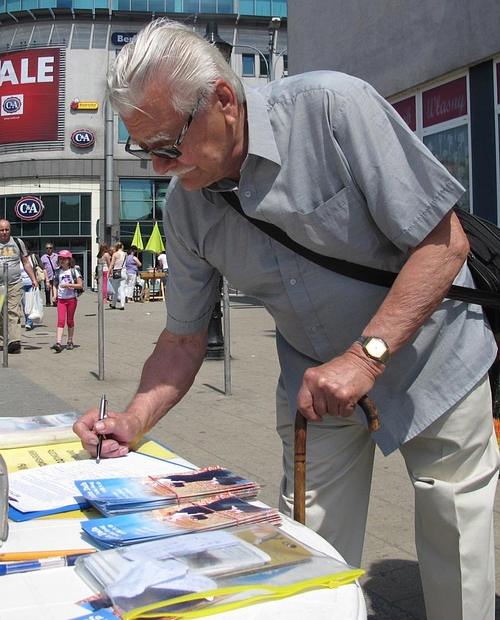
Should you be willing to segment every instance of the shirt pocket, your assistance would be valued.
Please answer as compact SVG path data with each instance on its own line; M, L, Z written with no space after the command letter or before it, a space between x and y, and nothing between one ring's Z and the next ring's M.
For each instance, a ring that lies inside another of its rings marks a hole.
M304 246L321 254L349 261L377 266L378 259L387 256L391 256L394 252L392 245L376 225L369 211L365 201L354 188L346 186L337 192L326 201L309 209L302 207L300 211L291 211L282 221L282 227L292 239Z

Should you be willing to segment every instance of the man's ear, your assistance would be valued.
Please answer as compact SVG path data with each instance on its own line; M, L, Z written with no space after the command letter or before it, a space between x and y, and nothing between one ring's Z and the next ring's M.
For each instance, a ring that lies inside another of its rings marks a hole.
M235 91L225 80L220 79L216 81L214 94L224 114L230 117L236 117L238 108L238 103Z

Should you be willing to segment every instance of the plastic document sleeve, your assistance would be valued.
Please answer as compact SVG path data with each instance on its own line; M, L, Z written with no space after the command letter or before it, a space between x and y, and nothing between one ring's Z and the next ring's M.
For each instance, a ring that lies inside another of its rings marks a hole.
M364 571L352 568L344 562L312 549L271 524L259 524L253 526L222 531L197 533L100 552L78 559L76 566L77 572L88 584L110 600L124 619L173 617L178 618L197 618L233 610L256 603L280 599L313 589L334 588L354 582Z

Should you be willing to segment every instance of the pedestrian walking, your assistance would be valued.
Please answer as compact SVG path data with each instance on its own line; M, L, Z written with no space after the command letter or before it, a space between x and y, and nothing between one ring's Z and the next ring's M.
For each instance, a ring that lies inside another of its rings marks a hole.
M72 253L68 250L60 250L59 255L60 268L54 272L54 283L57 287L57 316L56 343L51 347L56 353L60 353L63 349L62 341L65 326L67 326L67 336L66 349L71 351L74 347L75 316L78 300L78 292L83 290L83 281L80 272L75 268Z

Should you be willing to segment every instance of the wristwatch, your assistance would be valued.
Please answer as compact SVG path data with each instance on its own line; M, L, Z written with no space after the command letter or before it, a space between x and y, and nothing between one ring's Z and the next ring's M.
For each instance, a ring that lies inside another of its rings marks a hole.
M381 363L386 364L390 357L390 352L389 347L385 341L382 338L373 336L360 336L356 341L361 345L365 354L370 358Z

